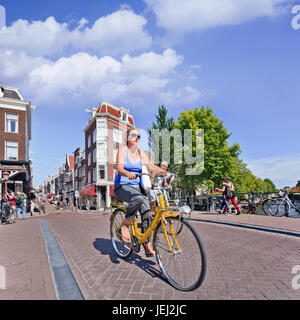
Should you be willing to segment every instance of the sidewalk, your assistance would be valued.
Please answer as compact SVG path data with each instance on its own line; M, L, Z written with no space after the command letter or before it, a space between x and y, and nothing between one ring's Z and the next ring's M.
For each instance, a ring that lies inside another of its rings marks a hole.
M17 223L0 225L0 240L1 244L0 251L0 265L3 272L0 274L1 278L0 289L0 300L55 300L56 296L48 260L44 237L40 228L39 219L35 217L29 217L24 220L17 220Z
M191 218L194 219L208 220L212 221L248 225L263 227L277 229L287 230L289 231L300 232L300 215L293 217L294 216L286 217L277 217L258 214L250 214L230 215L220 214L211 212L195 211L191 211ZM108 215L112 212L108 208L104 211L94 210L89 211L85 210L78 210L77 213L82 214Z
M193 211L191 214L191 218L194 219L207 220L219 222L225 222L239 224L249 225L276 229L280 229L297 232L300 232L300 219L293 217L278 217L262 215L252 214L229 215L214 213L207 212Z

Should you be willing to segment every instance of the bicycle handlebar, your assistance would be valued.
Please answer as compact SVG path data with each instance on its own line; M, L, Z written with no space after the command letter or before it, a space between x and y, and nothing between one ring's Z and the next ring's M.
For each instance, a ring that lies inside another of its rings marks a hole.
M143 175L144 175L148 176L153 179L155 184L157 184L158 181L162 181L166 179L170 179L173 175L173 173L171 173L166 176L160 177L161 176L154 177L151 175L147 173L139 173L135 175L137 176L135 177L139 177Z

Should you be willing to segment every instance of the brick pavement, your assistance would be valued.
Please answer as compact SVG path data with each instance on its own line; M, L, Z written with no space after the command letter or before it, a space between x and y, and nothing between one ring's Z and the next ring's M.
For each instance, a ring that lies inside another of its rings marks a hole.
M191 292L181 292L173 288L163 280L155 258L146 258L142 251L138 254L133 253L129 260L121 260L114 252L109 237L109 215L86 215L64 211L59 216L51 206L47 216L42 216L55 236L86 299L115 300L170 300L253 299L257 300L268 299L300 299L300 290L294 290L291 285L294 276L291 272L293 266L300 265L300 242L298 238L289 236L199 222L192 222L200 234L205 245L208 263L205 281L201 287ZM0 265L4 265L7 271L7 290L0 290L0 299L56 299L47 257L44 241L36 216L12 225L0 225L0 240L6 245L0 247ZM226 221L261 224L276 228L286 228L300 232L299 225L300 219L249 215L231 216L220 216L195 212L191 216L207 219L219 219Z
M0 225L0 265L5 267L6 275L6 289L0 289L0 300L51 300L56 299L51 273L49 266L44 239L36 216L25 220L21 220L9 225Z
M167 300L238 299L253 299L257 300L266 299L300 299L300 290L294 290L291 285L294 274L290 273L294 265L300 265L300 243L299 238L288 236L207 223L193 222L201 236L206 248L208 262L206 278L202 286L193 292L181 292L173 288L163 280L158 266L154 258L146 258L142 251L138 254L133 253L129 260L122 260L114 253L109 236L109 216L67 214L59 216L60 222L56 216L50 214L46 219L49 226L54 233L64 252L80 288L86 299L131 300Z

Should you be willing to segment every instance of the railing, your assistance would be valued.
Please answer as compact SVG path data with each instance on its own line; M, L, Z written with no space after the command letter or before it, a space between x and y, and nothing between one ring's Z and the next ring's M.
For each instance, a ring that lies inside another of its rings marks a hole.
M177 199L180 201L184 202L192 208L192 210L198 211L209 212L214 212L220 207L223 200L222 193L212 194L197 196L191 195L187 195L177 198L173 196L170 198L173 200ZM252 194L259 198L262 196L262 192L249 192L245 193L237 193L238 200L245 199L249 199L249 194ZM289 197L292 201L293 199L300 200L300 193L294 192L290 192ZM263 195L274 197L278 197L278 192L264 192Z

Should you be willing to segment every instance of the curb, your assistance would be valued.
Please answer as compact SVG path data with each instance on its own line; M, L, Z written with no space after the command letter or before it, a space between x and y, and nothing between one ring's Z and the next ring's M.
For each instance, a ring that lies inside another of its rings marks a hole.
M40 227L45 241L49 264L54 284L57 300L85 300L83 295L78 285L60 248L57 242L55 237L49 228L47 224L43 219L39 219Z
M280 229L268 227L259 226L246 224L229 222L212 220L209 220L197 218L191 218L188 220L191 220L201 222L212 223L225 225L237 227L250 229L268 232L274 233L287 235L296 237L300 237L300 232L293 231L284 229Z

